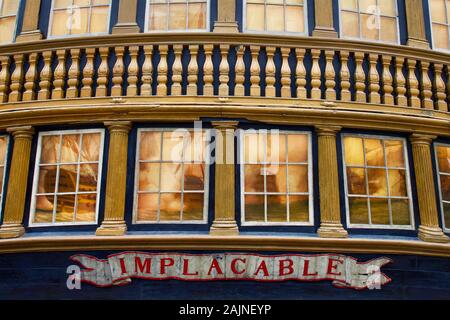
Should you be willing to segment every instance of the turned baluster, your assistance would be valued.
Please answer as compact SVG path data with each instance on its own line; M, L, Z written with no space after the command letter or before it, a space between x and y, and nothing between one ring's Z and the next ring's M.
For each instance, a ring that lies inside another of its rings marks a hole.
M406 91L407 93L406 86L406 80L403 73L403 68L405 59L402 57L396 57L395 59L396 71L395 82L395 86L397 94L397 105L402 106L407 106L408 102L407 103Z
M96 91L96 96L99 97L103 97L107 95L107 88L109 73L109 67L108 63L109 51L110 51L108 47L101 47L103 48L99 48L99 52L101 61L98 70L97 86Z
M93 92L92 86L93 82L94 70L94 60L96 49L94 48L87 48L86 51L86 64L85 64L83 72L82 85L80 96L83 97L91 97Z
M260 96L261 94L260 83L260 67L258 59L260 48L259 46L250 46L251 55L252 59L250 69L250 83L251 81L250 94L252 96Z
M237 46L236 49L237 59L235 67L235 86L234 95L237 96L244 96L245 94L245 89L244 85L245 79L245 65L243 57L244 56L245 48L244 46Z
M188 78L187 76L188 83L186 92L188 96L196 96L198 92L197 90L198 72L198 61L197 61L199 46L197 45L190 45L189 48L190 57L190 61L188 67Z
M64 98L64 88L66 72L66 57L67 51L65 50L58 50L57 49L56 54L58 60L58 64L54 72L54 79L53 84L54 88L52 94L52 99L60 99Z
M11 91L9 95L9 102L16 102L21 100L22 96L22 92L21 92L23 84L24 68L23 64L24 60L24 55L22 54L17 54L19 55L14 55L15 67L15 68L11 76L11 80L10 89Z
M308 98L307 97L306 82L307 84L306 77L306 69L304 63L304 59L306 51L305 49L300 48L296 48L295 52L297 60L296 73L297 98L304 99Z
M113 74L112 83L113 85L111 91L111 96L121 96L122 94L123 75L124 73L124 62L123 55L124 57L125 48L123 47L116 47L115 50L116 57L116 61L113 68Z
M74 98L78 97L78 90L79 80L80 70L79 63L80 53L80 49L73 49L70 51L71 53L72 62L69 71L68 87L67 91L66 96L68 98Z
M363 63L365 55L364 53L360 52L356 52L354 56L355 56L356 67L355 74L355 79L356 101L359 102L366 102L365 83L365 75L363 67Z
M8 98L7 93L8 95L8 86L10 79L10 58L7 56L1 56L0 59L1 66L0 77L0 103L2 103L7 102Z
M335 52L333 51L325 51L326 64L325 71L325 79L326 95L326 99L329 100L336 100L336 96L335 85L336 87L335 76L336 74L334 69L333 62Z
M37 76L37 60L38 54L36 53L31 53L28 58L29 67L25 76L25 82L24 87L25 91L23 94L23 101L28 101L35 100L36 98L36 94L34 90L36 86Z
M434 83L436 90L437 105L437 109L440 111L447 111L447 104L445 100L446 99L445 84L444 79L443 81L442 75L444 68L445 67L441 64L434 64L434 70L435 76Z
M410 103L411 107L418 108L422 107L421 106L421 102L419 96L420 92L419 87L419 83L416 76L415 72L417 61L413 59L409 59L407 60L408 70L408 82L407 82L410 99Z
M159 47L160 61L158 65L157 72L157 95L160 96L166 96L167 94L168 69L167 59L168 49L168 45L160 45Z
M384 104L394 105L393 88L393 78L390 69L392 58L391 56L387 56L383 55L382 58L383 67L383 71L382 80L383 78Z
M174 45L173 47L175 58L172 68L172 80L171 95L181 95L182 93L182 64L181 57L183 49L183 45Z
M203 94L205 96L210 96L214 95L214 91L213 82L214 79L213 74L213 64L212 60L213 50L214 46L211 44L204 45L205 60L203 68L203 77L204 81Z
M228 96L229 94L229 84L228 86L229 78L229 64L228 59L229 45L220 45L221 59L221 61L219 67L219 96Z
M291 50L292 49L283 47L282 49L281 47L282 62L281 71L281 97L288 98L292 97L291 96L291 70L289 64L289 55Z
M266 50L267 55L266 72L266 83L265 96L268 97L274 97L276 96L275 83L275 77L276 69L274 61L274 56L276 48L274 47L267 47Z
M379 91L380 91L380 87L379 83L380 79L377 68L377 65L379 56L376 54L373 54L369 55L369 65L370 69L369 74L369 84L370 82L369 89L370 90L369 97L369 102L371 103L380 104L381 102L381 97Z
M426 61L422 61L421 63L422 77L422 96L423 100L422 103L422 107L426 109L432 109L434 108L434 104L432 98L433 93L432 92L432 83L429 76L428 72L429 72L430 63Z
M52 75L51 64L51 60L53 55L53 51L47 51L43 53L44 66L40 73L40 80L39 84L40 90L38 93L38 100L46 100L50 98L50 83Z
M148 45L144 46L144 54L145 58L142 68L142 77L141 96L148 96L152 95L153 67L152 56L153 58L153 46L151 45Z
M349 57L350 53L347 51L341 51L340 53L341 67L340 75L341 87L341 100L344 101L351 101L352 99L350 89L351 86L350 81L350 72L348 66Z
M321 51L316 49L311 49L312 59L311 80L311 98L314 99L321 99L321 71L320 67L319 62Z
M130 59L130 63L128 67L128 81L127 96L137 96L138 92L138 76L139 68L137 58L139 51L139 47L137 46L130 46L129 49Z

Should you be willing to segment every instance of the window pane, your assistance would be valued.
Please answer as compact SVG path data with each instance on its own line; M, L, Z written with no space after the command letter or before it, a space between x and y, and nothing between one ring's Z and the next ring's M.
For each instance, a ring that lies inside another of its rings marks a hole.
M287 6L286 9L286 31L289 32L299 32L303 33L305 30L304 25L303 7L293 6Z
M407 196L405 171L403 170L390 170L388 171L389 177L389 182L390 196L398 196L405 197Z
M392 199L391 202L392 209L393 215L393 224L398 225L404 225L406 226L411 224L411 220L409 208L409 204L407 199Z
M286 222L287 220L287 197L285 196L269 196L271 195L267 196L267 216L268 222Z
M387 196L387 194L386 170L382 169L372 169L368 168L367 171L369 187L369 194L373 196Z
M204 195L201 193L185 193L183 201L184 202L183 213L183 220L188 221L203 221L204 199Z
M39 174L38 191L36 191L40 194L47 193L53 193L56 191L55 188L56 184L57 168L56 166L43 166L41 167L40 168Z
M309 190L308 166L304 165L289 165L288 169L289 171L288 179L289 183L289 193L307 193Z
M4 16L9 15L15 15L17 14L20 1L21 0L3 0L3 3L2 14L0 14Z
M93 192L97 191L98 179L98 164L82 164L80 166L79 187L79 191L84 192Z
M196 164L185 164L184 171L184 190L195 191L200 191L204 190L204 171L205 167L204 165Z
M433 22L447 23L446 14L446 10L445 1L447 0L430 0L430 6L431 18Z
M306 163L308 160L308 154L309 136L302 134L304 135L288 134L288 159L290 163Z
M83 134L82 141L81 162L94 162L99 161L99 156L101 140L101 135L97 133L94 133L90 134Z
M54 202L54 197L52 196L37 196L36 199L36 206L34 218L34 223L40 224L47 223L52 223L53 216Z
M374 13L376 12L377 4L377 0L359 0L359 6L360 12L370 13ZM383 0L381 1L388 2L392 0L390 0Z
M351 197L350 199L349 197L349 202L350 222L353 224L369 224L368 198L355 198Z
M348 190L349 194L361 195L366 194L367 194L366 188L366 184L365 169L363 168L347 168L347 176Z
M264 5L254 4L248 4L247 6L246 17L247 28L248 30L257 31L264 31L265 29L265 24Z
M245 174L244 178L245 184L245 192L264 192L264 170L263 165L245 165Z
M188 29L205 29L206 27L206 3L196 3L194 4L189 4L188 8L189 12L188 19Z
M59 175L59 182L58 191L59 193L76 192L77 176L77 166L75 165L62 165L64 166L60 166Z
M371 198L370 201L370 205L372 224L387 225L391 224L390 223L389 218L389 206L388 201L387 199Z
M158 215L159 194L139 194L138 198L137 221L157 221Z
M53 12L52 22L51 35L56 36L61 36L70 34L70 17L66 10L59 10Z
M163 163L161 166L161 191L181 191L182 175L182 164L175 163Z
M283 6L273 5L268 5L266 6L267 14L266 16L267 20L267 31L284 31L285 27L284 26L284 17Z
M80 147L79 142L80 144L80 135L63 135L62 139L61 158L61 162L64 163L73 163L78 162Z
M376 139L364 139L365 150L366 156L366 161L368 166L385 166L384 155L383 141Z
M164 4L151 4L150 6L149 21L149 30L167 30L168 26L167 24L168 12L168 6Z
M309 196L298 196L290 195L289 198L289 206L290 218L290 222L309 222Z
M168 132L163 132L163 154L162 161L171 161L175 162L182 161L183 157L183 152L185 144L184 133Z
M82 8L84 9L74 10L72 17L72 21L71 34L85 34L89 32L89 27L88 23L89 19L89 9L87 8Z
M437 147L437 155L438 161L439 171L443 173L450 173L450 147Z
M16 20L16 16L12 17L0 18L0 43L8 43L12 42L15 31Z
M446 229L450 229L450 203L448 203L444 202L443 204L444 224Z
M396 5L396 1L394 0L380 0L382 1L378 1L378 6L379 4L381 14L393 17L397 16L396 15L397 10Z
M273 165L269 167L266 167L266 174L267 192L284 193L286 193L286 171L287 169L285 165Z
M169 7L169 29L174 30L185 30L186 28L186 6L183 2L183 4L171 4Z
M103 33L107 32L108 24L109 11L109 7L97 7L92 9L91 24L90 29L90 33Z
M96 205L96 201L97 195L95 194L87 194L85 195L78 195L77 200L77 206L76 221L78 222L82 222L86 223L95 221Z
M266 156L266 162L271 163L286 163L286 135L269 134L267 137ZM294 157L296 152L302 152L301 150L297 150L291 149Z
M71 6L73 1L71 0L54 0L54 8L67 8Z
M0 165L5 165L6 159L7 147L8 141L7 137L0 137Z
M342 15L342 32L345 37L358 38L359 36L359 26L358 13L348 12L343 11L341 17Z
M450 201L450 176L446 176L442 175L440 178L441 187L442 199L445 201Z
M180 221L181 217L181 193L165 193L160 196L161 197L160 202L161 200L160 211L160 221Z
M252 195L249 195L245 196L245 218L246 222L263 222L265 221L265 217L264 213L265 211L265 207L264 196Z
M58 195L57 198L56 219L56 223L66 223L73 222L74 220L75 195Z
M381 36L380 40L384 40L390 42L396 43L397 41L397 22L396 18L393 18L381 17L381 25L380 36Z
M151 191L156 192L159 190L160 170L160 163L140 163L139 182L139 191Z
M363 139L361 138L349 137L345 137L344 139L345 157L345 161L347 165L358 166L362 166L366 163L364 163Z
M402 141L390 140L386 140L385 142L386 154L387 166L390 167L404 167L405 165L404 157L403 152L404 152L403 145Z
M346 10L350 10L357 11L358 9L357 0L341 0L340 3L342 9Z
M266 139L264 134L248 134L246 133L244 137L244 143L245 147L244 152L244 159L245 163L263 163L265 159L264 158L265 143Z
M161 159L161 138L162 132L142 132L141 134L139 151L140 155L140 160L152 161L156 161Z
M57 135L53 135L55 136L45 136L42 138L42 142L40 163L43 164L52 164L56 163L59 159L60 145L61 137Z
M449 47L449 40L448 29L447 25L433 24L433 41L435 48L444 49L448 49Z
M372 40L379 40L379 34L380 22L378 17L374 15L371 15L361 14L361 32L362 32L361 36L363 39Z

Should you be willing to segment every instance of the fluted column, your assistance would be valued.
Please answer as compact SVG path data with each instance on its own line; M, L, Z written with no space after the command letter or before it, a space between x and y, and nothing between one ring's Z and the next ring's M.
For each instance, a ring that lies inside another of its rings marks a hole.
M218 17L216 22L215 20L213 32L232 33L238 33L238 25L236 21L236 5L235 0L218 0Z
M39 16L40 12L41 0L26 0L25 8L23 18L23 22L22 27L21 34L16 37L16 42L23 42L41 40L43 37L41 30L39 28Z
M220 121L211 123L216 130L216 145L215 184L215 216L213 224L210 231L210 235L223 236L231 236L239 234L235 216L235 172L234 149L234 135L238 122L234 121Z
M336 137L341 128L336 126L317 126L316 129L318 136L318 156L320 207L320 215L321 223L318 232L319 237L328 238L346 238L348 235L341 222L339 188L338 166L336 142Z
M314 0L315 22L315 27L313 31L312 35L316 37L323 37L338 38L338 34L334 28L333 17L333 0Z
M437 137L424 134L413 134L410 138L412 146L418 198L420 214L419 238L424 241L444 243L449 241L449 239L443 232L439 225L439 218L436 199L435 187L431 153L431 142Z
M10 171L10 177L8 183L3 223L0 229L0 239L15 238L21 237L25 232L23 225L24 210L30 159L31 147L34 129L30 126L25 127L8 128L8 132L13 136L14 141L13 152Z
M109 155L107 175L107 180L105 200L105 205L104 220L100 228L97 229L96 236L116 236L125 235L127 228L124 218L125 208L126 185L127 165L128 143L128 136L131 129L131 122L121 121L107 122L104 124L109 130L110 134Z
M419 48L429 48L430 46L426 38L424 17L423 4L422 0L406 0L405 3L406 12L407 28L408 37L407 44L409 46Z
M140 29L137 23L137 0L119 0L119 6L118 19L116 24L113 28L112 33L115 34L140 33Z

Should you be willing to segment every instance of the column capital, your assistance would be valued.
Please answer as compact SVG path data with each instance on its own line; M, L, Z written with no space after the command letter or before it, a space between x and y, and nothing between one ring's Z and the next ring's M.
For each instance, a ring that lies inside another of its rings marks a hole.
M215 129L222 130L232 129L236 129L239 124L239 121L212 121L211 124Z
M104 122L105 127L107 127L110 132L122 132L128 134L132 128L132 122L128 121L106 121L108 122Z
M336 136L342 129L343 128L339 126L325 125L316 125L315 128L318 135L319 136Z
M22 138L31 140L35 132L34 128L31 126L24 126L20 127L13 127L7 128L7 132L11 134L12 135L14 139Z
M415 133L410 136L410 140L411 144L416 145L423 145L430 146L433 141L434 140L438 137L436 136L427 134Z

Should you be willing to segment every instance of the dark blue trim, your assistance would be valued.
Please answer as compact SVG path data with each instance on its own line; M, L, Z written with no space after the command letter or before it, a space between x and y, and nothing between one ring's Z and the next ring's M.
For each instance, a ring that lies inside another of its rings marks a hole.
M311 36L315 26L315 9L314 0L307 0L307 8L308 30L306 30L306 34L310 36Z
M243 32L243 22L244 16L243 18L244 7L243 9L244 4L244 0L236 0L236 20L238 24L238 28L239 32Z
M141 32L145 32L145 28L146 10L146 4L147 0L138 0L137 5L137 15L136 20Z
M341 135L337 135L338 167L340 186L341 218L344 228L348 230L349 235L379 235L412 237L417 238L417 230L420 223L416 184L412 154L411 144L409 143L408 134L396 133L381 131L366 130L344 129ZM406 143L411 187L411 194L413 205L413 217L415 225L415 230L378 229L348 228L348 224L346 216L346 199L344 182L344 168L342 144L342 134L353 134L376 135L391 137L403 138L406 139Z
M37 144L39 135L40 132L47 131L53 131L62 130L62 127L52 126L48 126L36 128L36 133L33 138L29 170L25 205L24 220L24 224L27 234L51 232L53 234L59 232L94 232L99 226L104 217L104 202L105 198L104 195L106 187L106 179L108 163L109 141L109 131L101 124L98 125L84 125L64 127L64 130L89 129L105 129L105 134L102 170L101 186L99 191L100 193L100 197L98 217L98 224L85 226L61 226L39 227L29 227L30 208L31 206L33 182L36 159Z
M48 33L49 25L50 15L52 0L41 0L41 5L39 17L39 28L43 34L44 38L48 37Z
M117 24L118 19L119 7L119 0L113 0L111 1L110 16L110 21L109 30L109 34L113 33L112 32L113 27Z
M425 32L426 38L429 44L430 44L430 48L433 48L432 43L432 36L431 23L430 14L429 1L427 0L422 0L423 8L424 22Z
M15 33L15 37L13 40L13 42L15 42L17 38L17 36L19 36L22 30L24 16L25 6L26 0L17 0L21 2L20 3L16 19L16 26Z
M408 36L407 31L407 21L406 12L405 1L407 0L399 0L397 1L398 9L398 18L399 24L400 44L402 45L406 45Z

